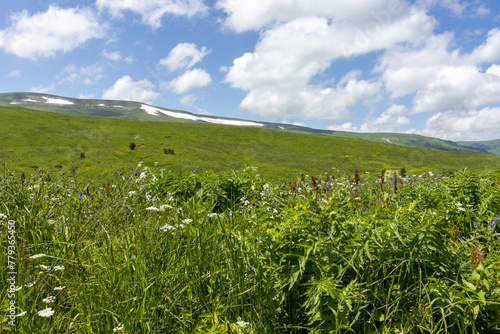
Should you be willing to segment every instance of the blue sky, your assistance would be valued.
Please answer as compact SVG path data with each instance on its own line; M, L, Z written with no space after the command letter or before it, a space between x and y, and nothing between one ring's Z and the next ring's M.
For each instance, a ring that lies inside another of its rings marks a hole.
M29 91L72 97L139 101L162 107L227 117L305 125L315 128L348 131L413 133L453 140L486 140L500 139L500 2L496 0L251 0L115 0L57 1L1 1L0 42L0 92Z

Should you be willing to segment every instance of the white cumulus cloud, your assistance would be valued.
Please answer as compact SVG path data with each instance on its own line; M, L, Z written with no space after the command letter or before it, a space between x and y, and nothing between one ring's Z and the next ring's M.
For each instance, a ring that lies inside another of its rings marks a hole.
M415 94L411 108L413 112L442 112L452 110L475 108L500 102L500 72L497 64L487 64L500 59L500 30L494 29L489 32L485 42L477 47L471 53L464 53L460 50L451 48L454 42L453 34L449 33L432 36L423 43L392 48L386 51L375 68L375 73L381 73L381 79L392 98L397 98L411 94Z
M154 28L160 27L162 17L169 14L173 15L191 17L198 14L203 14L207 12L208 8L202 0L123 0L96 0L96 6L101 10L106 9L110 12L112 16L118 17L122 16L124 12L131 11L141 15L143 22Z
M126 100L150 103L160 96L160 94L154 90L155 86L151 81L145 80L133 81L130 76L127 75L117 80L113 86L103 91L102 99L117 100Z
M496 107L487 107L479 110L471 109L473 110L446 112L439 112L430 117L426 122L424 129L420 130L412 130L411 132L434 137L451 140L484 140L490 138L498 138L498 126L500 123L500 108Z
M383 50L399 43L424 41L432 32L436 21L417 8L407 8L401 2L389 11L386 1L382 2L375 1L363 8L358 1L349 9L358 8L360 12L345 13L339 17L331 16L311 16L299 17L283 23L279 22L261 32L261 37L252 53L246 53L233 61L233 65L229 68L225 80L233 87L249 92L241 103L241 107L263 116L272 116L286 119L288 115L300 116L304 118L318 118L341 119L348 115L349 109L372 98L379 93L382 86L372 80L340 79L337 85L313 84L313 79L335 65L338 59L360 55L379 50ZM275 4L295 4L300 7L297 1L270 1ZM309 1L306 6L319 5L322 1ZM371 18L364 24L360 24L362 18ZM332 9L344 10L331 5ZM300 2L304 7L306 2Z
M328 0L254 0L250 1L246 0L218 0L216 6L224 11L227 16L224 22L226 26L236 31L241 32L247 30L259 30L277 23L290 21L302 17L313 17L322 16L335 17L335 19L341 21L345 19L356 19L360 21L365 21L369 17L373 19L378 15L386 16L386 11L390 17L391 11L395 12L401 10L403 3L397 1L377 0L366 1L362 0L338 0L334 1Z
M174 91L179 94L182 94L192 89L197 88L204 87L210 84L212 80L209 74L205 70L196 68L187 71L178 77L168 82L166 86Z
M168 56L164 58L159 61L160 65L166 66L171 71L183 68L190 68L203 59L207 55L211 52L204 47L198 49L196 45L192 43L178 43L170 52Z
M34 60L41 57L46 57L53 56L58 52L69 52L89 40L95 38L103 38L105 35L105 30L99 23L96 18L94 13L88 8L60 8L55 5L50 5L46 12L41 12L31 15L25 10L10 15L9 20L9 26L5 29L0 31L0 48L19 57Z

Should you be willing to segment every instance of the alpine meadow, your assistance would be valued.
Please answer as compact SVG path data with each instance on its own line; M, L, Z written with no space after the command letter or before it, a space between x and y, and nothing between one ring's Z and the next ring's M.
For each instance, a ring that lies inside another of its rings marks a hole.
M500 0L49 0L45 1L0 1L0 334L500 334Z
M442 151L355 139L338 138L225 125L139 121L85 117L2 106L0 116L3 125L1 158L4 163L0 185L2 236L7 243L9 256L2 257L3 281L16 280L10 288L2 289L2 330L7 333L348 333L497 333L500 329L500 174L498 168L500 157L492 154ZM8 309L14 299L15 310Z

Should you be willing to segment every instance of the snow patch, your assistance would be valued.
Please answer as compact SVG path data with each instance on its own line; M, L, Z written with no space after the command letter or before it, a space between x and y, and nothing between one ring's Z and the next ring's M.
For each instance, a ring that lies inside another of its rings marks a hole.
M36 100L30 99L23 99L20 101L27 102L38 102Z
M45 103L53 104L66 105L73 105L74 103L70 101L62 99L55 98L41 97L46 100Z
M142 104L140 108L149 114L157 116L161 113L171 117L191 120L194 121L201 121L211 123L228 125L243 126L264 126L263 124L254 122L246 121L233 120L213 118L203 117L199 117L194 115L176 112L161 109L146 105Z

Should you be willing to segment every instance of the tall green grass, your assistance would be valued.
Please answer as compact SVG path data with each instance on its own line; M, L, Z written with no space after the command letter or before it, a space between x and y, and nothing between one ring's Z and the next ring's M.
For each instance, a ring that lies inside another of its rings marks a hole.
M465 171L449 179L426 175L403 178L392 172L385 173L384 179L364 173L357 183L353 172L313 177L305 175L289 183L274 183L261 177L250 167L240 172L184 174L139 167L136 172L115 177L102 186L91 183L78 183L64 177L40 173L22 180L7 173L0 179L0 211L3 215L1 232L2 244L7 245L7 218L16 222L17 293L16 327L8 326L6 317L7 289L1 289L2 331L26 333L430 333L494 333L500 331L500 255L499 242L500 188L498 175L479 176ZM49 307L55 312L49 318L37 313ZM6 269L5 251L0 258L0 266ZM7 272L3 269L1 283L6 282Z

